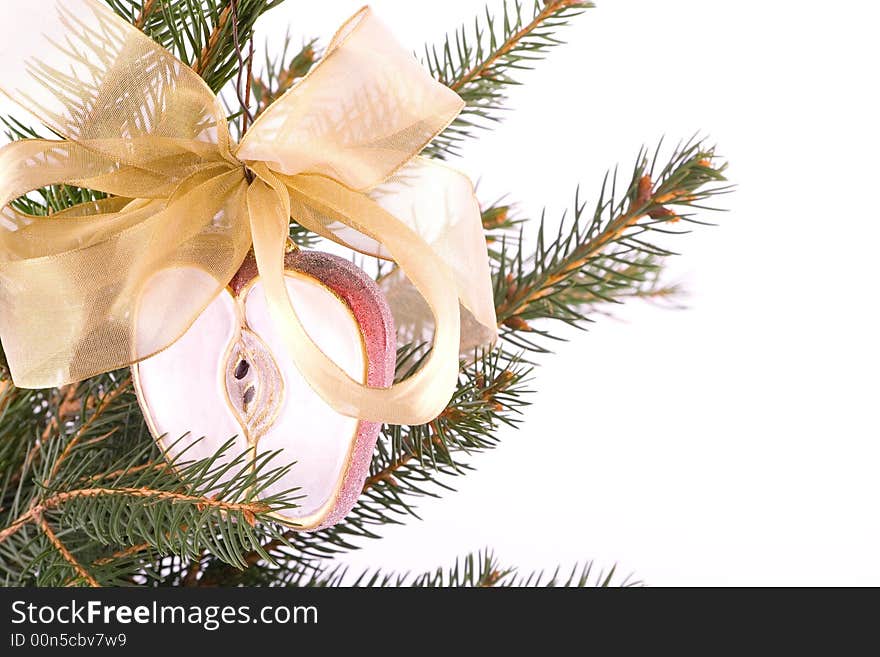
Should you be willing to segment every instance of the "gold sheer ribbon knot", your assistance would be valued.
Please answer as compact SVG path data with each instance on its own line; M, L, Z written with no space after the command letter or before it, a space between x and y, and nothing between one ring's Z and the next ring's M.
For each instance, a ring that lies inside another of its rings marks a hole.
M491 343L497 336L487 251L472 185L464 175L417 155L461 111L462 101L453 91L431 79L366 7L344 24L313 71L262 113L238 145L232 140L220 102L196 73L96 0L9 0L15 20L0 26L0 58L6 71L0 90L61 138L19 140L0 149L0 333L15 384L24 387L50 387L77 381L145 359L174 343L230 280L253 247L272 317L285 335L288 354L316 392L339 413L373 421L414 424L430 421L446 406L456 384L460 351ZM284 282L283 261L291 217L310 230L363 253L395 261L399 274L385 281L395 315L407 319L409 340L433 330L433 347L418 372L387 389L370 388L350 378L313 343L294 311ZM104 192L108 198L78 204L48 217L19 213L8 204L27 193L57 183ZM40 26L40 39L20 29L20 25Z

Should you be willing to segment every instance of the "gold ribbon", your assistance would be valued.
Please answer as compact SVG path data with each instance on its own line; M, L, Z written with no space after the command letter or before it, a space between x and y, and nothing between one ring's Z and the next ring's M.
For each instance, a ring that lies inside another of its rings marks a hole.
M495 318L486 246L471 183L463 175L417 155L461 110L463 103L455 93L430 78L366 7L344 24L313 71L263 113L238 145L233 142L219 100L193 71L96 0L10 0L5 10L16 19L0 27L0 56L5 73L0 90L63 139L16 141L0 149L0 333L15 384L24 387L49 387L73 382L147 358L175 342L234 275L252 246L274 321L281 327L291 359L317 393L339 413L373 421L412 425L430 421L445 407L456 385L460 350L495 340ZM395 316L419 315L425 305L433 317L433 348L416 374L386 389L370 388L350 378L317 347L298 319L284 285L283 259L291 217L312 231L367 254L393 260L418 292L422 307L394 308ZM61 182L111 194L107 200L80 204L48 218L17 213L7 204L30 191ZM156 274L195 267L211 276L182 280ZM459 320L466 318L469 329L463 337ZM37 25L42 37L27 32Z

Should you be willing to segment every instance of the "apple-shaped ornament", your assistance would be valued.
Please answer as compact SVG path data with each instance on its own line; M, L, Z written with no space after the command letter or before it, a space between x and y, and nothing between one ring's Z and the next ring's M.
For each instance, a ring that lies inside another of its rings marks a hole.
M381 424L340 415L316 394L297 370L270 315L255 259L250 253L226 289L215 298L180 339L165 350L132 366L135 389L149 429L170 461L178 457L187 461L214 456L233 436L236 443L226 453L228 461L245 452L281 451L272 466L293 464L286 474L260 493L265 496L297 488L297 506L278 513L279 519L303 531L333 525L348 513L361 493ZM396 353L396 338L391 312L382 292L368 275L348 260L329 254L292 248L285 256L285 283L296 313L315 343L352 378L371 387L388 387L393 383ZM204 272L196 268L180 267L159 272L145 293L142 308L158 308L163 301L150 293L210 284Z

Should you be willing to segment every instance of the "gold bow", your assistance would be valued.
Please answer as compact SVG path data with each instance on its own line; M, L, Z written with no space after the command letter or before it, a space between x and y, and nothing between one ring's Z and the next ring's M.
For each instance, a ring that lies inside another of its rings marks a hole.
M338 31L320 64L258 118L239 145L233 142L219 101L196 73L96 0L13 0L0 34L0 57L4 70L0 90L64 139L17 141L0 150L0 323L0 333L15 384L24 387L48 387L73 382L147 358L174 343L230 280L252 245L273 319L283 330L289 355L315 391L339 413L372 421L414 424L430 421L446 406L456 384L460 350L493 341L496 327L486 246L471 182L461 174L416 154L460 112L464 102L453 92L430 77L365 7ZM310 230L362 252L393 260L425 301L433 316L433 348L418 372L387 389L370 388L348 377L308 336L290 303L283 277L283 260L291 217ZM81 204L47 218L20 214L6 204L33 190L58 182L108 193L109 199ZM156 275L191 267L208 273L197 280ZM475 327L461 343L460 318ZM43 36L27 33L33 25Z

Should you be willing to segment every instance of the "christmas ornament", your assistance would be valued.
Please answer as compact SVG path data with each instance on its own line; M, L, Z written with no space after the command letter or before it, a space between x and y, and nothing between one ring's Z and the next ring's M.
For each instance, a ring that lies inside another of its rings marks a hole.
M271 409L269 381L291 376L291 364L310 388L336 415L373 423L424 424L442 412L456 387L460 349L491 344L497 331L486 243L472 185L463 174L416 155L459 114L464 102L448 88L431 78L365 7L343 25L314 69L258 117L238 145L232 140L221 103L196 73L97 0L8 0L4 8L21 23L41 26L42 39L20 39L12 20L0 26L1 91L62 137L57 140L29 139L6 145L0 153L0 334L15 384L24 387L54 387L164 355L204 317L228 302L226 291L251 249L265 308L262 317L280 343L266 353L257 341L235 343L251 356L261 379L258 391L228 380L226 389L242 393L235 421L251 435L282 421ZM397 272L386 289L395 313L417 327L404 335L431 335L431 350L416 373L387 387L322 349L322 327L307 328L308 304L292 301L284 266L289 221L365 254L393 261ZM21 214L7 204L32 190L63 183L107 193L108 199L78 205L49 217ZM199 436L213 416L192 408L186 431ZM140 384L147 398L162 386L145 384L143 363ZM161 409L153 419L172 421Z
M237 441L225 454L225 463L245 452L281 451L273 466L294 464L288 473L261 492L265 496L298 488L298 507L284 511L283 518L304 530L335 522L348 512L361 491L381 424L339 415L316 394L293 365L271 318L254 256L250 255L225 291L218 295L185 334L168 349L132 367L137 393L149 427L170 459L189 460L214 456L229 438ZM285 257L285 283L296 312L322 351L356 381L375 387L388 387L394 379L396 343L390 309L376 283L355 265L335 255L294 250ZM159 272L158 278L172 277L179 285L206 276L198 269Z

